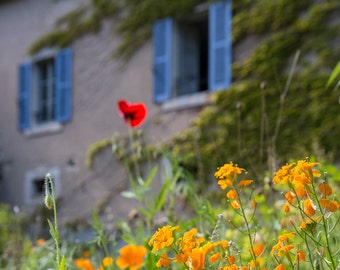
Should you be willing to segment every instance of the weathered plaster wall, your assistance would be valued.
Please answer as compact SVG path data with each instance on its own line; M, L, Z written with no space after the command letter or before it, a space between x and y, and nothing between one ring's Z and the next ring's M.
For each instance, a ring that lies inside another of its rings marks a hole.
M72 44L73 60L73 108L72 121L65 124L60 133L30 137L24 136L17 128L17 66L27 57L26 52L33 41L43 34L51 30L56 19L68 11L87 2L86 0L61 0L57 1L35 0L19 0L0 6L0 123L0 142L3 146L4 156L7 161L4 167L4 178L0 184L0 200L26 208L30 207L25 201L24 179L27 171L41 168L58 167L60 171L60 194L61 200L59 205L60 219L65 220L79 218L90 215L90 210L111 195L110 210L114 215L123 216L127 214L131 207L118 193L126 188L128 181L119 164L112 158L111 153L104 152L96 162L94 170L87 169L84 164L86 149L95 141L111 136L113 132L127 133L126 127L117 114L116 103L119 99L126 99L132 102L145 102L149 110L148 117L143 127L149 141L156 142L167 139L177 132L186 128L199 109L180 111L164 112L152 102L152 51L151 42L145 45L130 61L123 70L119 64L111 59L111 54L114 47L118 45L119 37L112 36L111 23L104 23L102 31L98 34L84 37Z

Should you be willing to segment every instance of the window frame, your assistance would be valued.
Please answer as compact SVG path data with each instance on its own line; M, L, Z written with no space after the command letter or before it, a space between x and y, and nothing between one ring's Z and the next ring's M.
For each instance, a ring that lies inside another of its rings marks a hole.
M44 201L45 193L37 194L35 191L35 184L36 180L45 179L46 173L50 173L53 179L54 189L54 194L57 199L61 194L61 184L60 169L57 167L39 167L35 169L30 170L25 173L25 181L23 187L23 191L25 203L29 205L33 205L42 204Z
M208 72L208 86L206 91L202 91L198 88L196 92L188 95L179 96L175 96L176 70L176 37L176 20L169 17L156 21L153 28L153 98L155 103L159 104L163 107L176 109L175 102L179 99L181 108L186 99L193 107L195 102L199 107L206 102L210 102L210 93L219 90L226 89L230 86L231 82L232 42L231 37L231 25L232 15L231 0L224 0L211 3L207 5L197 7L193 16L197 16L201 13L208 13L208 64L207 68ZM222 14L222 21L216 16ZM200 98L191 99L197 94ZM224 72L217 72L222 69ZM167 106L170 101L171 105Z
M46 48L19 65L19 79L18 86L19 90L18 111L18 129L28 136L47 133L54 133L60 131L63 123L69 121L71 118L72 80L72 56L70 48L65 48L60 50L55 48ZM54 119L49 121L39 122L36 116L37 111L39 90L38 67L39 63L53 58L54 71Z

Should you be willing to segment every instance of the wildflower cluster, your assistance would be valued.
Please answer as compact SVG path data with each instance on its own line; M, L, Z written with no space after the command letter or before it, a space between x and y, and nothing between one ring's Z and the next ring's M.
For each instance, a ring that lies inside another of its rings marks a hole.
M170 226L166 225L158 229L152 237L149 242L153 252L159 255L159 259L157 263L157 267L169 267L171 263L180 264L184 264L186 268L194 270L205 269L206 266L221 265L220 269L232 269L235 260L234 256L229 255L229 242L226 240L217 241L217 242L208 241L203 237L199 236L197 228L193 228L183 233L183 236L176 236L174 232L180 230L180 226Z
M133 245L127 245L120 248L119 252L120 256L116 259L115 263L119 269L125 269L136 270L141 268L144 264L144 258L147 253L147 249L143 246ZM114 259L110 257L106 257L101 261L101 265L99 268L95 268L90 259L89 258L89 254L84 254L84 257L82 258L75 259L74 262L77 267L81 269L88 270L95 270L95 269L101 270L112 269L107 267L113 267Z
M283 208L285 213L289 213L292 208L298 210L300 221L298 227L292 220L291 223L295 231L290 233L279 236L277 244L272 247L271 254L286 257L291 267L293 267L306 260L306 253L309 255L309 262L314 270L315 265L326 265L331 269L336 269L335 255L338 251L331 248L331 234L335 229L337 222L332 224L330 219L333 213L337 211L339 207L339 203L335 200L331 198L333 192L331 186L324 180L320 179L321 175L320 171L314 168L320 163L302 160L284 165L276 174L273 179L274 184L288 185L289 190L284 195L286 201ZM293 253L295 246L288 239L299 235L304 242L305 252L300 249ZM317 254L317 258L313 258L312 254ZM285 269L283 265L282 265L280 269ZM295 260L291 259L294 254Z

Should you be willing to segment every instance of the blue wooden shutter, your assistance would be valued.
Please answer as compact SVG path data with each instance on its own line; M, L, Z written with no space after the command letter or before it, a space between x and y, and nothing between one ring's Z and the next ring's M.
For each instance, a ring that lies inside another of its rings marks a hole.
M70 48L65 48L58 53L55 60L55 95L56 99L55 104L55 116L56 120L60 122L64 122L69 121L71 117L72 97L71 89L72 85L72 56Z
M154 101L157 103L162 102L167 100L171 97L172 81L172 77L171 73L172 65L172 18L166 18L155 22L153 28L153 48L154 52L153 59L153 89Z
M22 64L19 67L19 76L18 80L19 88L18 107L19 105L18 119L18 123L19 129L24 130L28 128L29 128L30 122L30 98L32 83L32 67L31 63L27 62Z
M231 84L231 68L232 48L231 31L232 15L231 0L227 0L225 1L215 2L210 5L209 14L209 90L214 91L226 88Z

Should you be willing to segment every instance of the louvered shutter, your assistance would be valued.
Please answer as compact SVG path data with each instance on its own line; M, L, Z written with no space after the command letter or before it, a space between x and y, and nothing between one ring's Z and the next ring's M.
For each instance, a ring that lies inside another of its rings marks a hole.
M210 6L209 13L209 90L214 91L227 88L231 82L231 68L232 48L231 31L232 15L231 0L212 3Z
M153 88L154 102L159 103L167 100L171 97L172 81L172 76L171 72L172 66L172 23L172 18L167 18L165 19L159 20L154 23L153 30Z
M19 74L18 83L19 87L18 96L19 94L18 101L18 105L19 109L18 116L18 125L20 130L24 130L28 128L29 128L30 122L30 99L32 84L32 64L29 62L28 62L21 64L19 67Z
M65 48L58 53L55 59L55 95L56 99L55 106L55 115L56 121L63 122L69 121L71 119L72 97L71 89L72 87L72 56L70 48Z

